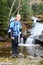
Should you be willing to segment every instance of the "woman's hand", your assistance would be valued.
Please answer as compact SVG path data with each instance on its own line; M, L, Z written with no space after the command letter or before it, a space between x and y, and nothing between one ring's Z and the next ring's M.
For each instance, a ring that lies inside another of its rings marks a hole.
M14 40L14 37L12 37L10 38Z

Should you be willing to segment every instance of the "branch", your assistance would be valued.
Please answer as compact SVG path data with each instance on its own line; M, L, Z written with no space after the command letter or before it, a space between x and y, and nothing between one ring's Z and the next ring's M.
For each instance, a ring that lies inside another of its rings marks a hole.
M18 10L18 14L19 14L20 8L21 0L19 0Z
M20 11L24 5L30 1L28 0L22 4L19 9ZM12 16L15 14L18 9L18 6L15 11L16 12L13 12Z
M12 4L10 9L9 16L8 20L9 20L12 12L13 7L16 1L17 0L14 0Z

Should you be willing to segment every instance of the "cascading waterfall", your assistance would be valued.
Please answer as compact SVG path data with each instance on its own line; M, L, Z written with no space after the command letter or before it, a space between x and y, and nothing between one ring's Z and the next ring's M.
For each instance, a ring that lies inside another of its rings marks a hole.
M31 34L27 39L26 43L27 45L30 44L32 45L28 47L26 47L27 51L30 55L43 56L43 49L40 49L40 46L42 48L40 45L36 46L34 43L34 37L37 36L41 35L43 30L43 24L38 22L37 23L35 18L34 21L34 26L31 30L30 32ZM33 44L34 44L34 45L33 45ZM35 47L34 46L35 45Z
M23 44L23 43L19 44L19 46L25 46L26 47L26 50L27 52L30 56L43 56L43 47L38 44L36 44L34 43L35 41L34 41L34 38L35 36L38 36L42 34L42 31L43 31L43 24L35 21L37 21L37 18L36 19L34 18L33 24L34 26L32 27L32 29L30 29L30 33L32 34L27 38L27 40L26 40L26 44ZM22 47L21 47L21 51L23 51ZM22 52L21 53L22 53Z
M27 38L26 45L27 43L32 44L34 40L34 37L37 36L41 35L43 30L43 24L35 21L37 21L37 19L33 19L35 20L33 22L34 26L31 30L30 33L32 34Z

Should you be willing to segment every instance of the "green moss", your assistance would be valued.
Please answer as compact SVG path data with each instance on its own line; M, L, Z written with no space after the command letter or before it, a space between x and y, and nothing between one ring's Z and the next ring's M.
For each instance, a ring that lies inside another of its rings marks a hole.
M3 45L3 42L0 42L0 45Z
M43 60L41 61L36 65L43 65Z

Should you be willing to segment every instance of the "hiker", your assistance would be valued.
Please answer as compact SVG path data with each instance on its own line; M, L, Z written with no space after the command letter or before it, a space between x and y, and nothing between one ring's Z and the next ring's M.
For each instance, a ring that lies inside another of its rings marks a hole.
M16 20L11 23L10 25L11 33L12 45L12 57L18 57L18 38L20 34L19 34L21 30L22 27L20 21L21 17L20 14L17 14L16 16Z

